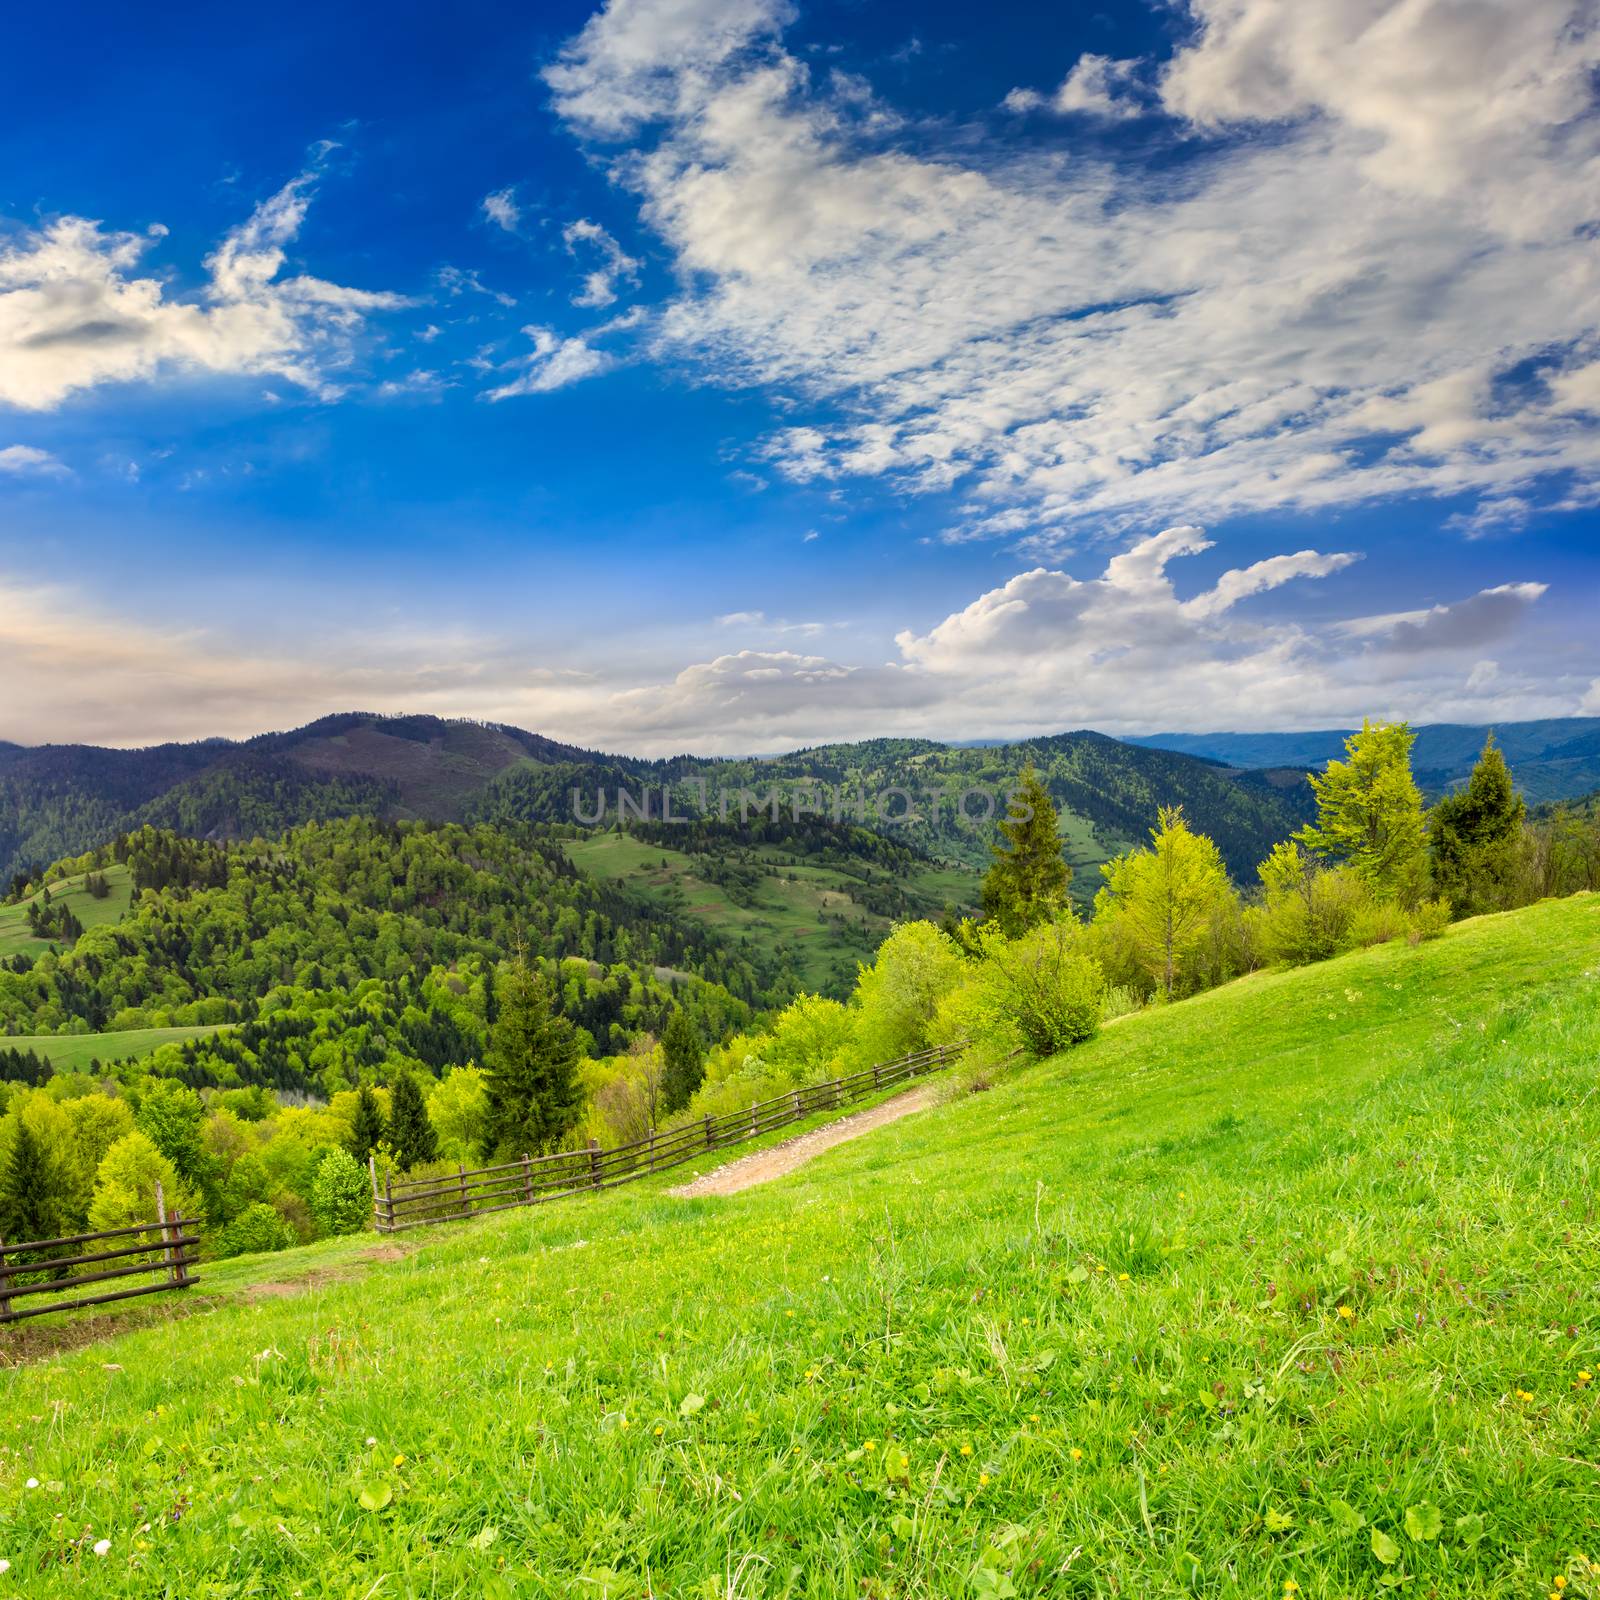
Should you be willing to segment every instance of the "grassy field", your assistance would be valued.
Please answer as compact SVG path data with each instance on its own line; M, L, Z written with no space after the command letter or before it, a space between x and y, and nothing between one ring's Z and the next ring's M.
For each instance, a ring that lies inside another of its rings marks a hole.
M776 848L754 852L763 873L750 905L737 903L722 886L708 880L692 855L651 844L624 833L604 832L565 846L578 869L600 879L618 880L665 907L689 915L734 940L748 937L759 951L782 958L806 989L834 992L851 985L858 960L869 959L891 927L891 919L874 914L856 901L851 875L832 865L791 864L793 856ZM936 917L943 904L970 905L976 901L978 878L971 872L930 862L897 883Z
M103 899L97 899L83 889L83 875L63 879L50 886L52 903L68 905L85 929L118 921L128 909L132 894L131 874L126 866L111 866L103 871L111 892ZM36 938L29 929L27 918L28 900L17 904L0 907L0 958L23 954L38 955L51 948L52 941Z
M226 1026L211 1025L139 1029L77 1035L0 1036L0 1047L36 1052L50 1061L59 1072L86 1071L92 1062L108 1063L143 1058L162 1045L226 1031Z
M914 1597L1375 1595L1594 1598L1600 1492L1600 1236L1595 1187L1600 1118L1600 897L1461 924L1434 944L1386 947L1294 973L1270 974L1119 1023L1091 1045L830 1153L787 1180L728 1200L679 1201L646 1187L406 1238L399 1260L371 1237L213 1268L182 1316L0 1373L0 1551L19 1594L234 1596Z

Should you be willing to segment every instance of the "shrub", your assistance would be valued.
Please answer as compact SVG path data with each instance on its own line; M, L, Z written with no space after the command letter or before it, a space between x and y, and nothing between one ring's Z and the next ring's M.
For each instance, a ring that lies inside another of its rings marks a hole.
M217 1257L228 1258L244 1254L276 1252L296 1242L295 1232L269 1203L257 1202L248 1206L221 1231L214 1244Z
M373 1206L368 1175L345 1150L336 1147L329 1150L318 1167L312 1185L311 1208L320 1232L325 1235L348 1234L362 1231L372 1220Z
M921 921L898 925L881 946L872 967L861 967L855 997L860 1019L857 1032L858 1050L863 1059L875 1062L892 1060L926 1046L928 1031L941 998L962 979L962 959L953 941L931 922Z

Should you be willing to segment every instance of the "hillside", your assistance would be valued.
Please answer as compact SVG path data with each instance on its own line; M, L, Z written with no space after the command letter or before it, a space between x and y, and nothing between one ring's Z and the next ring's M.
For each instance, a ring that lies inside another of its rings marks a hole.
M1516 773L1519 788L1533 802L1573 798L1600 786L1600 717L1579 717L1495 724L1492 731ZM1159 734L1132 738L1127 742L1208 758L1237 768L1318 767L1343 754L1343 743L1353 729L1288 733ZM1412 761L1420 785L1432 796L1465 782L1490 730L1488 726L1437 724L1418 726Z
M659 815L661 785L674 785L673 805L681 814L697 815L702 784L713 816L724 793L736 805L741 788L766 797L777 784L786 802L826 785L828 804L841 789L875 802L889 790L907 790L924 820L892 823L872 805L857 820L904 839L926 853L975 868L986 864L992 833L981 798L969 800L970 822L956 814L961 792L987 788L996 807L1027 763L1038 765L1063 813L1063 829L1084 899L1093 894L1098 864L1144 834L1159 804L1183 804L1195 825L1214 836L1235 875L1247 877L1273 844L1304 819L1310 796L1298 774L1237 775L1208 760L1138 747L1086 731L1002 746L958 748L920 740L878 740L806 750L770 759L642 761L577 749L513 728L431 718L347 714L237 744L219 740L128 751L68 746L0 747L0 885L25 868L78 854L145 824L215 840L273 836L303 823L353 815L422 820L544 823L574 820L574 795L586 815L604 792L614 818L619 787L636 799L648 788ZM907 802L898 796L884 803L887 814L902 816Z
M1425 946L1389 945L1290 973L1263 974L1117 1024L1091 1044L827 1155L792 1178L729 1200L676 1201L640 1188L412 1237L403 1256L355 1239L213 1268L189 1304L105 1319L101 1327L154 1325L74 1353L75 1327L16 1337L20 1356L55 1348L54 1359L0 1374L0 1493L13 1578L47 1572L77 1593L357 1590L425 1559L433 1595L953 1595L1368 1594L1393 1586L1435 1598L1592 1593L1600 1321L1594 1291L1600 899L1592 895L1462 924Z

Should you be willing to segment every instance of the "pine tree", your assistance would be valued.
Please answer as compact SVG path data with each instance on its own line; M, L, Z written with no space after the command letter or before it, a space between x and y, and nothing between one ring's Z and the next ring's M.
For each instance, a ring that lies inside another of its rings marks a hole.
M994 859L985 880L982 895L984 914L1012 937L1055 916L1065 903L1072 873L1062 854L1057 811L1032 765L1024 770L1005 817L997 825L1003 840L992 847Z
M486 1145L501 1156L512 1157L549 1149L575 1125L582 1104L582 1089L577 1076L578 1051L571 1022L554 1012L547 982L520 951L499 977L496 995L496 1016L485 1057L485 1073L488 1099Z
M1331 760L1324 773L1310 776L1318 806L1318 820L1293 836L1315 855L1349 866L1378 897L1413 906L1426 890L1427 870L1425 821L1421 796L1411 772L1410 753L1415 736L1406 723L1383 724L1365 720L1362 729L1346 741L1347 761Z
M15 1244L56 1237L62 1232L65 1179L48 1148L23 1117L18 1117L9 1155L0 1172L0 1236Z
M1434 889L1449 899L1455 916L1462 917L1511 906L1521 860L1526 806L1515 788L1509 768L1491 732L1465 788L1441 798L1428 819L1429 856Z
M386 1124L377 1098L370 1087L363 1085L358 1094L349 1148L356 1162L365 1162L386 1136Z
M703 1040L693 1020L682 1007L676 1007L663 1032L662 1045L665 1060L662 1088L662 1110L670 1115L687 1105L704 1080L705 1072Z
M402 1168L407 1170L436 1158L438 1146L436 1131L428 1117L423 1093L412 1072L400 1072L391 1083L391 1115L389 1125L389 1138L396 1157Z

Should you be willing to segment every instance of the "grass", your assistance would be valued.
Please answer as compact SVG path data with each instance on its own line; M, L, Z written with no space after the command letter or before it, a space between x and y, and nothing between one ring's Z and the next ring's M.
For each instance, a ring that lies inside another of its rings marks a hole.
M132 895L131 871L125 866L110 866L103 871L111 892L103 899L97 899L83 889L84 875L62 879L50 885L51 903L69 906L85 929L119 921L128 909ZM27 907L34 898L0 908L0 958L23 954L39 955L50 949L55 941L35 937L28 926Z
M755 949L783 961L804 989L834 993L854 981L857 961L869 959L891 927L890 919L873 914L854 898L860 886L845 872L831 865L791 864L793 856L775 848L755 851L753 862L764 870L749 905L737 903L722 887L704 877L693 855L651 844L623 832L609 831L566 845L569 857L581 871L601 879L621 882L655 902L700 921L733 940L748 938ZM968 905L976 901L977 879L972 872L930 861L896 882L936 915L944 904Z
M0 1036L0 1048L35 1052L46 1058L61 1072L86 1071L95 1060L102 1064L139 1059L150 1054L162 1045L216 1034L233 1025L205 1025L138 1029L71 1035Z
M1596 1288L1600 897L1465 923L1431 945L1386 947L1294 973L1265 975L1118 1024L1089 1046L828 1154L785 1181L727 1200L679 1201L646 1187L409 1237L404 1260L372 1262L370 1237L212 1268L203 1310L0 1374L0 1551L19 1594L340 1596L851 1597L1250 1595L1592 1596L1600 1495ZM252 1281L297 1279L305 1292L249 1299Z

